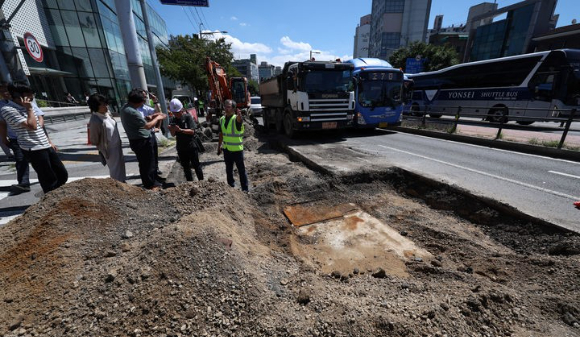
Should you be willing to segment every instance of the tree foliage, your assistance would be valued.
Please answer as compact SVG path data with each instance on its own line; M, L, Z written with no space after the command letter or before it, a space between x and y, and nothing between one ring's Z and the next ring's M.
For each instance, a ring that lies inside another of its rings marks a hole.
M207 91L208 87L207 76L205 68L205 61L207 57L221 65L226 71L228 75L233 76L238 72L230 65L233 59L233 55L230 50L231 44L226 43L223 38L214 41L210 40L200 39L196 36L184 35L170 36L168 48L162 47L157 47L156 51L160 67L160 73L172 79L187 84L191 87L199 91Z
M254 80L248 79L248 89L250 92L251 96L258 96L259 94L259 84L258 82Z
M389 61L393 66L393 67L405 69L406 67L406 62L407 58L415 58L418 54L425 60L424 67L424 71L435 71L459 63L459 56L452 46L440 46L428 44L421 42L412 42L409 46L398 49L390 56Z

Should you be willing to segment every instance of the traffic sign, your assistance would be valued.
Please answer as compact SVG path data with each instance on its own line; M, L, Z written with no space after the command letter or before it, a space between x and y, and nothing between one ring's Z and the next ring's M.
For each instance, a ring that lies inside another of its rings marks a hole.
M160 0L161 4L170 5L191 6L205 7L209 7L209 0Z
M34 60L38 62L42 62L43 60L43 53L41 45L40 45L36 39L32 34L27 32L23 35L24 43L29 54Z

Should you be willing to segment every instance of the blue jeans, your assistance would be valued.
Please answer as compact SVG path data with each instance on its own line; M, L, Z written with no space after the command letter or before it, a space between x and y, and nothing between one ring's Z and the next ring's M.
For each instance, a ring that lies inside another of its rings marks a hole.
M248 191L248 180L246 171L244 161L243 151L238 151L232 152L225 149L223 151L224 155L224 159L226 166L227 183L232 187L234 187L235 182L233 174L233 170L234 162L238 170L241 186L242 191Z

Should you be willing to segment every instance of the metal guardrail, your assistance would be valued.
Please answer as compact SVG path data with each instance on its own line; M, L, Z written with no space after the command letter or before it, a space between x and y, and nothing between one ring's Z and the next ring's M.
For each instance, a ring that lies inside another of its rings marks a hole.
M39 105L40 108L53 107L69 107L82 106L86 105L81 102L75 103L71 103L59 101L55 101L47 100L41 98L37 98L36 100L38 105L39 101L40 101L41 105L47 104L47 106L41 106Z
M423 127L425 127L428 120L433 121L437 120L441 123L440 116L447 116L454 117L453 125L449 133L454 133L457 129L457 124L472 124L490 126L497 126L498 129L494 140L500 139L502 131L510 120L507 107L501 108L496 108L496 110L504 109L504 113L500 116L487 114L462 113L462 106L448 108L455 109L456 113L443 112L439 111L433 112L430 107L426 110L422 111L409 111L410 114L415 114L415 116L409 115L405 116L407 120L420 119ZM568 118L556 117L539 117L517 116L517 121L530 122L558 122L563 128L563 132L557 148L561 149L570 130L572 123L577 116L580 116L575 108L570 110L561 110L558 112L569 112ZM529 131L539 131L537 128L526 125L517 125L510 125L509 129L519 129ZM470 121L466 122L460 121L461 117L466 118L480 118L482 121ZM476 107L470 106L469 109L474 109L489 110L489 107ZM530 110L541 111L547 111L544 109L527 108L521 110L532 111ZM427 118L431 114L439 116ZM497 121L489 121L490 117Z
M45 115L44 117L45 123L48 122L52 124L55 123L60 123L69 121L74 120L85 119L86 117L91 115L91 113L89 112L83 112L81 113L75 113L56 115Z

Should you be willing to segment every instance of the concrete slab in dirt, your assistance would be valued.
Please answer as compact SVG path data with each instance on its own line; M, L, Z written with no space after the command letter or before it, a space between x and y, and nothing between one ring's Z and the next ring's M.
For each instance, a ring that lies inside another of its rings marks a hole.
M351 212L354 210L359 209L353 204L343 204L335 206L331 206L317 205L313 207L311 204L297 204L284 207L284 213L294 226L298 227L335 218L343 217L347 213Z
M351 274L355 269L361 272L372 271L381 268L391 275L407 277L405 261L416 258L420 258L426 261L433 257L429 252L419 247L411 240L402 236L394 229L367 213L357 208L352 204L348 204L353 206L353 210L341 217L301 226L297 230L297 237L292 243L293 253L310 262L325 273L337 271L343 274Z

